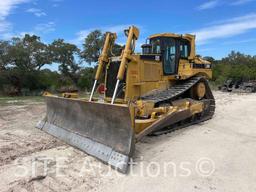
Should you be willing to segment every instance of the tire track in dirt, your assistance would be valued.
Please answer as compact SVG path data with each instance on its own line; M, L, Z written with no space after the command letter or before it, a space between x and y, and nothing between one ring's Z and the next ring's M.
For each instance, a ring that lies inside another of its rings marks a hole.
M31 123L33 128L35 126L35 122L39 121L40 115L44 113L45 107L38 105L23 105L21 106L7 106L1 107L0 114L0 166L5 165L13 161L18 157L26 156L36 152L53 148L54 148L64 144L53 137L52 137L43 133L41 134L39 130L35 129L31 129Z

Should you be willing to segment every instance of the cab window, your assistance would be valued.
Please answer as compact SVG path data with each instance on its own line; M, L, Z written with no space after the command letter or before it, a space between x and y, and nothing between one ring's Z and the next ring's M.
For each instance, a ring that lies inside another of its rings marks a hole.
M161 39L151 39L150 43L152 46L152 54L160 54L161 53L160 40Z
M190 51L190 45L188 41L184 41L184 40L180 42L180 56L181 58L186 59L189 57Z

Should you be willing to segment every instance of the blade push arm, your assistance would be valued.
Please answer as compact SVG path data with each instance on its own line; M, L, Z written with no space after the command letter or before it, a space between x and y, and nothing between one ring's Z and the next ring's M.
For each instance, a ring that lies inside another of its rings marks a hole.
M114 43L114 42L116 39L117 38L116 33L113 33L107 32L104 44L101 55L100 56L98 60L98 67L95 75L95 79L92 91L90 97L89 101L92 101L92 99L95 89L98 79L99 81L100 76L102 73L104 66L104 64L108 62L109 58L108 53Z
M119 84L120 81L123 80L126 67L126 65L128 61L131 57L132 52L133 53L135 46L135 41L138 39L139 35L139 29L134 26L132 26L127 30L125 30L125 34L127 35L127 40L126 45L121 57L121 62L118 73L117 78L117 80L114 92L112 99L111 104L114 104L115 99Z

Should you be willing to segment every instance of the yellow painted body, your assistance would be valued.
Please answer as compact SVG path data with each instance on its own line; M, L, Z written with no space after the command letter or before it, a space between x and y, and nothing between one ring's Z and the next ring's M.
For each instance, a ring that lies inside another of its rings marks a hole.
M110 62L109 61L108 53L109 51L112 47L116 38L117 38L115 33L113 33L107 32L106 35L105 42L103 47L102 52L98 60L98 66L95 76L95 80L99 80L99 79L104 67L104 63Z
M98 60L99 65L96 73L93 87L89 99L78 98L77 93L64 93L61 97L45 92L47 107L47 113L45 118L39 123L37 127L62 140L84 151L89 154L98 158L123 172L127 172L127 166L130 158L134 153L135 142L137 142L147 135L158 132L167 131L171 128L175 128L211 118L215 108L214 98L212 94L205 78L211 78L212 74L210 63L200 58L195 56L195 36L191 35L178 35L170 33L160 34L154 35L149 38L150 43L142 46L142 54L134 54L135 43L139 35L139 31L134 25L124 32L128 39L120 57L110 57L112 47L116 38L114 33L107 33L101 55ZM97 81L103 77L105 73L105 96L103 101L93 99L93 94L98 82ZM153 92L152 91L156 90L158 94L152 95L155 97L140 97ZM173 89L163 92L160 91L168 89L174 85ZM201 76L190 79L192 76ZM106 67L106 73L102 72ZM187 81L180 81L188 79Z
M135 133L138 134L142 132L155 122L175 112L187 109L193 114L202 112L203 108L203 104L199 102L191 102L191 100L181 100L177 106L170 105L157 107L149 101L138 100L139 97L155 90L164 90L176 84L178 81L187 79L196 75L203 76L209 79L212 77L211 63L196 56L195 49L195 36L187 34L181 35L170 33L157 34L149 37L149 39L158 37L183 39L189 42L190 50L188 57L185 59L180 57L178 64L177 73L173 75L168 75L164 74L163 65L163 61L160 59L162 54L152 54L154 59L145 59L141 58L141 54L134 54L135 42L139 36L139 31L134 25L127 30L125 30L125 34L127 37L126 45L120 57L109 57L113 44L117 37L115 33L107 32L103 49L100 58L99 56L98 68L95 77L95 83L99 79L105 64L106 66L105 84L107 84L107 79L108 75L113 75L108 73L108 69L111 62L116 61L120 62L116 79L118 81L125 80L124 97L121 99L113 96L109 97L105 96L105 102L107 103L114 102L115 105L124 105L129 106L132 124ZM205 88L201 85L196 87L195 93L200 97L205 95ZM73 98L78 98L77 93L64 93L63 97L72 99ZM142 119L138 117L145 117L147 116L150 118ZM45 96L52 96L48 93L45 93ZM202 67L193 67L196 65L200 65ZM93 95L92 93L90 100Z
M190 44L190 53L187 59L179 59L178 68L178 73L174 75L165 75L163 71L163 63L158 59L161 55L154 55L156 59L154 60L144 60L140 58L140 54L134 54L131 49L131 44L133 40L138 38L138 29L132 27L129 34L127 34L128 37L125 49L120 57L110 58L109 63L113 60L119 60L120 62L119 72L116 78L122 80L124 76L126 72L126 86L124 91L125 95L123 99L116 99L114 103L129 104L132 118L132 122L134 126L135 133L139 133L145 129L165 114L178 110L181 106L174 108L170 107L166 108L156 108L149 103L143 103L144 107L140 107L137 98L153 90L164 90L170 87L180 80L184 80L197 75L203 76L209 79L212 77L211 63L195 56L195 36L187 34L182 36L177 34L167 33L150 36L150 38L159 37L169 37L186 39ZM192 113L202 111L203 105L194 104L185 106L191 107ZM141 114L150 114L151 118L141 120L135 118ZM198 68L193 67L193 64L206 65L209 67ZM110 97L105 97L105 102L110 102L112 98ZM137 104L130 105L131 101ZM108 74L106 70L106 79Z
M133 55L133 60L127 66L126 84L125 97L123 101L117 100L118 102L126 103L134 99L151 91L156 89L158 90L162 90L166 89L172 85L178 80L174 77L177 75L164 76L163 71L162 62L158 61L154 61L142 60L140 59L140 55ZM190 62L186 60L180 60L178 71L178 75L180 76L180 79L186 79L196 75L201 75L206 77L210 79L212 76L212 69L201 69L193 68ZM107 98L107 101L111 99Z
M78 96L79 98L78 93L64 93L63 92L62 97L67 98L78 98Z
M164 33L151 36L149 37L151 38L159 36L174 37L181 37L189 41L191 46L191 51L188 59L180 59L178 67L178 74L166 76L163 72L163 64L161 61L157 61L157 59L153 61L145 60L140 59L140 54L132 54L129 56L125 56L131 60L127 63L126 61L125 69L120 70L122 71L127 70L126 75L126 82L125 97L123 100L117 99L117 103L126 103L137 98L138 97L147 93L150 91L157 89L163 90L171 86L180 79L184 80L196 75L204 76L209 79L213 78L212 77L212 72L211 67L207 68L194 68L192 63L197 64L207 65L211 66L211 63L195 56L195 36L187 34L183 36L175 34L169 33ZM106 98L106 101L110 101L112 98ZM124 56L122 54L120 60L121 62ZM118 78L122 79L122 75L118 75ZM131 40L126 42L128 45ZM179 79L176 79L176 76L179 76ZM120 66L121 69L124 66ZM111 63L111 57L110 60ZM123 72L120 73L123 74Z

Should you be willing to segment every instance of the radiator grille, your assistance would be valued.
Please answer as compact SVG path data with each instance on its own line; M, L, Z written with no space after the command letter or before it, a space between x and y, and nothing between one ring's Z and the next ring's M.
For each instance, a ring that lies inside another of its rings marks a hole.
M106 97L110 97L112 98L114 91L117 79L117 76L120 64L120 61L114 61L116 62L111 62L108 67L107 72L106 89ZM124 80L120 81L117 93L116 98L124 99L125 94L124 90L125 86L126 72L125 75Z

